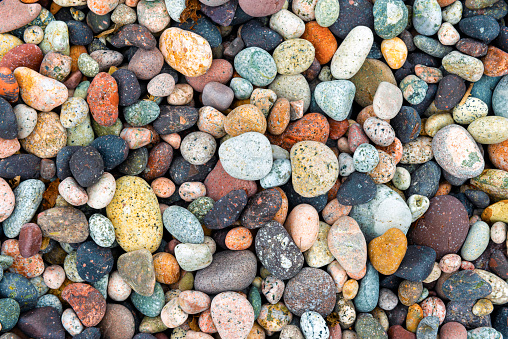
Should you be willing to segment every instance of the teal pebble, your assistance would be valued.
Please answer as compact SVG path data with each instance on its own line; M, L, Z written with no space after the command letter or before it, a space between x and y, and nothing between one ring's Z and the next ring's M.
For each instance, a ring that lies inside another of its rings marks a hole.
M40 297L44 295L49 291L49 287L45 284L43 277L44 276L38 276L30 279L30 283L35 287L38 293L38 297Z
M93 282L93 287L97 289L103 296L106 300L107 298L107 291L109 279L109 275L107 274L106 274L98 281L94 283Z
M251 304L254 310L255 319L257 319L259 316L261 310L262 304L261 296L259 290L256 286L251 286L248 296L248 300Z
M505 76L501 78L497 84L493 93L492 98L492 108L495 115L503 117L508 118L508 76ZM494 79L498 79L500 78L491 78L490 83L494 82ZM485 75L479 80L482 81L486 77ZM477 87L477 84L475 83L473 90ZM490 104L485 101L488 105Z
M404 97L407 101L413 105L417 105L421 103L425 99L428 88L428 84L415 75L409 75L400 82L399 86L402 92Z
M240 76L246 79L256 86L267 86L274 80L277 73L277 69L276 64L272 56L264 50L258 47L249 47L237 54L234 60L234 67Z
M441 44L438 40L422 35L418 35L413 38L413 41L416 47L425 53L438 58L442 58L449 54L454 49L452 47Z
M200 222L201 223L203 223L203 220L207 213L213 208L214 204L214 200L208 197L198 197L198 198L191 202L187 208Z
M379 294L379 275L373 266L369 262L367 265L366 273L364 277L360 282L358 293L353 301L357 312L365 313L370 312L375 308L378 302Z
M402 0L376 0L373 7L374 24L374 28L377 34L384 39L391 39L397 36L406 28L408 21L408 10Z
M249 99L253 91L253 86L248 80L241 78L237 77L232 79L230 83L230 87L233 91L236 99L241 100Z
M131 300L136 309L146 316L150 317L154 317L159 316L165 304L164 292L160 284L161 283L156 282L153 294L150 296L143 296L133 291L131 295Z
M434 316L427 316L422 319L418 325L416 334L418 339L426 339L437 338L438 331L440 322L438 317Z
M160 108L155 102L147 100L142 100L132 105L128 106L124 108L124 115L126 122L133 126L138 127L147 125L156 120L160 113Z
M54 308L59 312L57 313L62 314L63 310L63 307L61 302L58 297L52 294L47 294L42 296L37 300L36 308L40 308L49 306Z
M337 20L339 16L340 12L340 6L338 0L318 0L314 10L317 23L323 27L328 27L334 24Z
M487 247L489 243L490 237L490 228L488 224L482 221L478 221L473 224L469 230L467 237L462 247L461 251L461 255L463 260L472 261L477 259L484 252Z
M18 320L20 313L20 306L15 300L8 298L5 299L0 299L0 323L2 327L1 330L4 331L8 331L12 329L16 324Z

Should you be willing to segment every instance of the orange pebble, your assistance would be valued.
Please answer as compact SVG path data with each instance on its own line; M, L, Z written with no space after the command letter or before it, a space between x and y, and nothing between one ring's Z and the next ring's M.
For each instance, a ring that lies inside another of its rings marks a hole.
M381 51L384 57L390 68L394 69L398 69L402 67L406 60L408 53L407 47L401 38L396 37L391 39L385 40L381 43Z
M200 330L205 333L214 333L218 332L213 322L210 309L207 310L200 314L198 323L199 325Z
M435 196L446 195L450 193L452 186L452 185L445 181L440 183L437 191L435 195Z
M78 65L78 59L81 54L86 53L87 53L87 50L85 46L76 45L72 45L70 48L70 52L69 56L70 56L72 60L71 65L71 72L75 72L79 70Z
M393 157L395 161L395 165L399 163L403 155L403 146L400 140L396 137L395 137L394 141L388 146L383 147L381 146L376 145L375 147L379 150L383 151Z
M488 154L491 161L496 168L506 171L508 171L508 139L498 144L492 144L488 145Z
M225 243L228 249L233 250L245 250L251 246L253 240L253 236L249 229L242 226L231 229L226 236Z
M408 331L415 333L417 329L419 323L423 318L423 311L421 307L417 304L415 303L408 308L408 311L406 319L406 327Z
M320 26L316 21L311 21L306 24L304 34L300 37L307 40L314 46L315 50L315 56L321 65L328 63L332 58L338 47L337 40L329 29L325 27Z
M157 197L164 198L168 198L172 196L175 191L176 188L174 183L169 179L164 177L159 177L154 180L151 184L151 186L153 190Z
M4 242L1 247L1 254L10 256L14 258L13 264L9 267L9 271L15 273L22 275L27 278L33 278L41 275L45 271L44 262L41 255L37 254L31 257L27 258L23 258L20 253L18 240L13 239L9 239Z
M179 280L180 276L180 268L176 259L173 255L164 252L160 252L153 256L153 262L156 280L161 283L166 284L171 284L175 283Z

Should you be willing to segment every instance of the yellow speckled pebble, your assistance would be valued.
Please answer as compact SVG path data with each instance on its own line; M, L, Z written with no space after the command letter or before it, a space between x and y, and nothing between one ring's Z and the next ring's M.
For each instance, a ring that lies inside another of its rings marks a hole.
M156 196L146 181L138 177L130 176L124 176L117 180L117 186L115 194L112 201L107 207L107 216L111 221L115 229L116 239L118 243L124 250L128 252L141 249L146 249L153 253L159 246L162 238L163 228L162 218Z
M393 69L400 69L406 60L408 53L407 47L403 41L400 38L396 37L388 40L383 40L381 47L381 51L389 66Z

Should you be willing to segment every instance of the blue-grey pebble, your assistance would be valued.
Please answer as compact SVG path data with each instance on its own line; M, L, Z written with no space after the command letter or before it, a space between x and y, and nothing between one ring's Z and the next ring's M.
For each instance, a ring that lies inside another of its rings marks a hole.
M219 30L217 26L212 23L206 16L200 16L197 21L190 19L183 23L175 22L175 26L185 30L190 31L199 35L206 39L209 43L210 47L214 48L220 46L222 42L222 37Z
M148 100L142 100L135 103L124 108L123 112L126 122L130 124L131 126L138 127L147 125L154 121L160 114L160 107L154 101Z
M429 36L436 34L440 27L442 22L442 15L440 6L436 0L416 0L413 5L413 15L412 19L413 25L416 31L421 34Z
M10 273L5 273L3 278L0 282L0 298L9 298L13 299L19 303L22 312L27 311L35 306L38 295L36 288L32 285L28 279L21 275L17 273L12 273L8 272Z
M249 99L253 91L253 86L248 80L238 77L232 79L229 86L233 91L236 99L241 100Z
M20 307L18 303L13 299L7 298L3 298L5 299L0 299L0 323L2 326L1 330L5 332L11 330L16 324L18 320L20 313Z
M63 310L63 307L61 302L58 297L52 294L47 294L38 298L37 303L35 307L40 308L49 306L54 308L59 312L57 313L62 314Z
M365 276L361 280L358 292L354 300L354 304L357 312L371 312L376 306L378 302L379 294L379 275L375 268L368 262Z
M504 75L500 80L494 90L492 96L492 108L495 115L503 117L508 118L508 75ZM484 75L480 81L486 76ZM473 90L476 86L476 83L473 88ZM494 77L490 79L495 79Z
M454 49L450 46L446 46L442 44L437 40L427 36L423 35L418 35L413 38L414 45L422 51L434 57L441 58L445 57L449 53Z
M418 325L416 335L417 339L434 339L437 337L440 321L438 317L436 316L428 316L424 318L423 318Z
M201 244L204 240L204 232L198 219L188 210L182 207L173 205L167 208L163 214L163 223L168 232L181 242L186 243Z

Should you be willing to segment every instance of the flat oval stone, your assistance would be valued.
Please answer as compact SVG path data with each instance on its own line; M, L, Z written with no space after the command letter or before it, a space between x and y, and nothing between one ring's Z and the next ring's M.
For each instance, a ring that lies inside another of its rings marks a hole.
M380 236L385 233L388 229L394 227L399 229L406 235L412 220L410 209L399 195L394 191L385 185L377 185L377 192L374 199L364 204L353 206L349 216L357 221L368 242L376 237Z
M361 172L353 171L342 184L337 192L337 200L342 204L347 206L351 206L363 204L367 203L373 199L376 194L377 188L375 184L369 175Z
M371 30L369 27L359 26L352 29L345 38L335 53L330 66L332 74L336 79L349 79L352 77L358 72L366 58L372 46L373 40L373 35ZM336 119L340 121L344 119Z
M365 267L367 260L367 245L363 234L357 222L352 217L344 216L338 219L332 226L328 234L328 247L330 251L340 264L348 273L357 274Z
M153 294L149 296L144 296L134 292L131 295L131 300L135 307L144 315L150 317L157 317L160 313L164 307L165 303L164 293L160 284L156 282Z
M320 269L305 267L295 277L288 281L284 294L284 302L288 309L295 315L300 316L307 311L314 311L325 317L332 312L336 302L336 287L330 275Z
M133 104L137 102L141 94L140 84L136 77L135 73L130 70L126 69L119 69L112 74L112 76L115 80L117 84L118 89L119 99L118 105L123 106L128 106Z
M484 71L484 67L482 62L478 59L468 55L455 51L450 52L443 58L442 62L444 69L450 73L455 74L467 81L474 82L478 81L482 76Z
M79 243L85 241L89 234L89 229L87 219L83 212L73 207L54 207L38 214L37 219L37 223L41 229L43 236L53 239L60 242L71 243Z
M252 47L258 47L262 49L267 51L271 51L284 41L281 35L275 31L269 28L264 26L257 20L251 20L244 24L241 31L241 37L247 48Z
M314 46L308 41L304 39L292 39L284 42L277 46L273 53L273 58L277 67L277 73L288 75L298 74L308 69L314 60L315 50Z
M403 96L401 91L398 87L394 85L389 82L381 82L377 88L372 103L374 112L377 117L381 119L390 119L394 118L402 107Z
M163 217L164 225L168 232L178 240L184 243L188 243L199 244L204 242L204 234L201 225L196 217L191 212L184 208L179 206L169 206L164 212Z
M480 221L476 221L470 228L466 239L461 250L461 256L464 260L473 261L479 258L481 255L487 248L489 242L490 236L490 228L486 222Z
M456 177L465 179L475 177L483 171L485 162L481 153L476 143L469 133L462 127L458 125L452 124L441 129L437 132L432 141L432 150L435 158L439 165L447 172Z
M476 142L483 144L497 144L504 141L508 139L508 118L495 116L491 116L487 117L481 117L472 122L468 127L468 131Z
M443 293L448 299L460 301L471 300L475 301L491 294L492 290L491 286L477 274L473 271L468 270L464 270L453 273L443 284L442 289Z
M457 252L465 241L469 227L468 216L464 207L457 198L447 195L431 198L429 208L422 218L420 218L408 238L416 244L431 247L437 252L438 260L444 255Z
M266 176L270 171L273 163L270 144L267 138L261 134L256 132L247 132L236 137L229 139L222 144L219 149L219 156L224 170L230 175L235 178L245 180L259 180Z
M264 267L268 269L272 274L280 279L289 279L295 276L302 268L304 261L303 255L283 226L277 222L273 221L268 223L258 231L255 240L256 253Z
M472 38L476 39L489 43L499 35L500 28L498 23L493 17L486 15L478 15L468 18L463 18L459 23L459 29L466 35Z
M345 80L336 80L334 81L321 82L317 85L314 92L316 102L323 111L331 118L337 121L341 121L347 118L351 108L355 94L355 86L351 81Z
M48 306L44 307L34 308L21 316L18 322L18 328L31 337L40 337L51 336L52 338L65 339L65 330L60 319L60 315L56 308Z
M267 86L273 81L277 73L277 67L273 58L269 53L258 47L251 47L243 50L235 56L234 63L234 67L240 76L250 81L254 86Z
M214 294L229 291L240 291L246 288L251 284L255 277L257 269L256 257L252 252L244 250L245 251L225 251L215 254L212 263L207 267L197 272L194 281L194 288L199 291L209 294Z
M305 336L310 338L321 339L325 339L329 338L330 333L325 321L322 316L318 313L313 311L306 311L302 316L300 325Z
M469 124L479 118L486 116L488 113L489 108L488 108L487 104L480 99L475 97L468 97L464 104L458 104L453 110L453 118L456 123L461 124Z
M41 248L42 242L42 233L38 225L31 223L23 225L20 231L19 238L19 254L24 258L29 258L37 254Z
M189 128L194 125L197 121L199 116L198 110L196 108L188 106L171 106L162 105L160 108L160 114L158 118L153 122L153 126L156 132L163 135L180 132Z
M145 248L152 252L156 250L159 246L162 238L163 225L158 202L156 197L149 185L142 179L138 177L124 176L117 180L117 186L115 194L111 202L106 209L107 215L115 227L116 239L122 248L129 251ZM127 200L129 205L124 205Z

